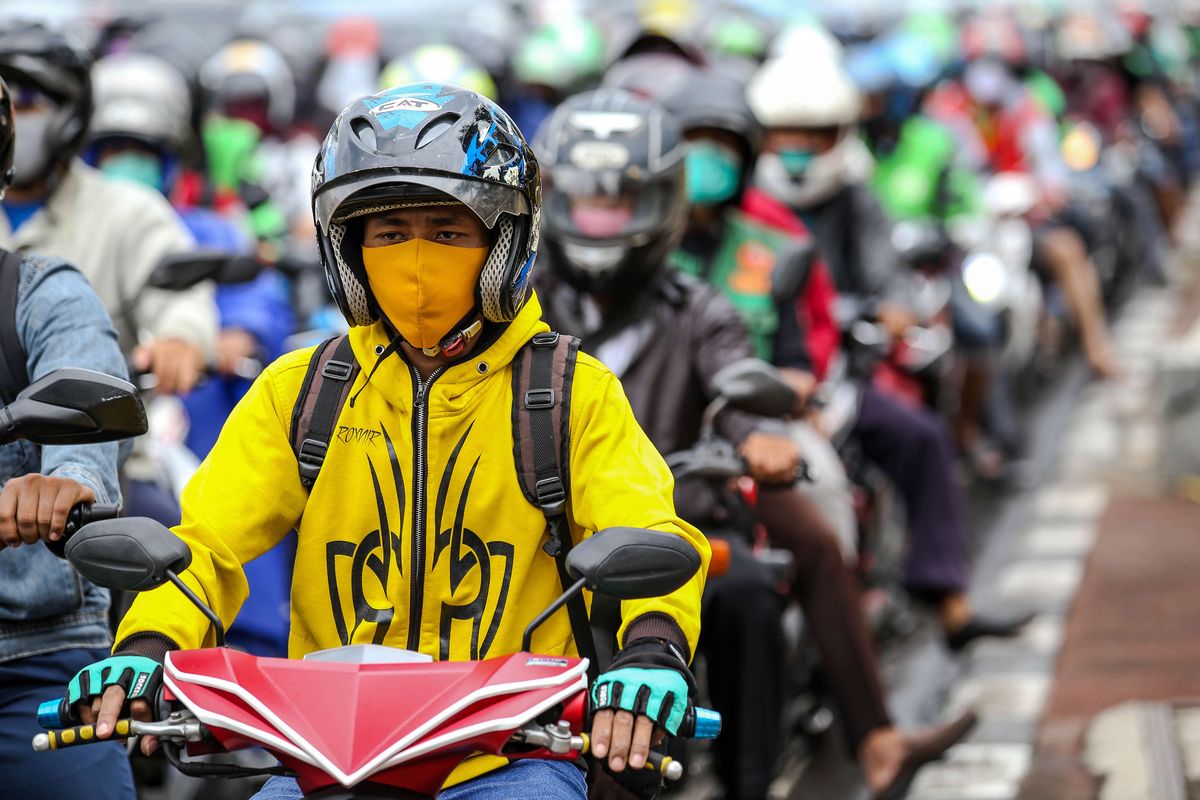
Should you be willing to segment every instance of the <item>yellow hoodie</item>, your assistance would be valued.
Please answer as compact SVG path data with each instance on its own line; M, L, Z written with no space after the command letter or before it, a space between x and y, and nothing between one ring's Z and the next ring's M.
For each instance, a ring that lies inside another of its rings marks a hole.
M398 354L386 358L353 403L344 405L318 479L309 493L301 485L288 435L292 413L313 349L289 353L268 367L229 417L216 444L182 494L183 522L175 531L191 546L193 561L183 578L229 626L248 593L242 565L265 552L295 527L299 533L291 593L290 657L348 644L372 642L420 651L443 660L473 660L517 652L525 626L562 591L555 563L541 548L546 539L546 518L519 490L512 433L512 358L526 341L546 328L535 296L490 346L447 368L419 389L420 378ZM608 526L634 526L673 532L686 538L702 556L703 568L686 586L666 597L623 602L623 629L645 614L665 614L676 620L695 652L702 590L710 551L704 535L675 516L671 473L635 420L618 380L600 363L581 352L574 375L570 411L570 516L576 541ZM138 633L162 633L186 650L215 644L208 622L173 586L139 594L117 632L117 644ZM360 390L389 335L380 323L349 332L354 354L362 368L350 395ZM565 608L536 631L532 651L555 656L576 653ZM484 773L504 762L479 756L458 768L450 784Z

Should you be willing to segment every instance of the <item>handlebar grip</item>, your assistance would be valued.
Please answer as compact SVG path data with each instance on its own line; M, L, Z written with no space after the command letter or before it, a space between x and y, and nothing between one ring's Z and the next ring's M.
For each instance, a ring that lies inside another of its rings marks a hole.
M666 779L672 781L679 780L683 774L683 764L657 751L651 750L643 767L656 772ZM585 733L582 737L583 744L581 752L589 754L591 745L590 736Z
M664 754L651 750L643 769L649 769L655 771L667 780L679 780L683 774L683 764Z
M58 730L53 730L37 734L33 740L33 749L38 752L52 751L80 745L126 738L132 735L131 727L132 719L127 718L117 720L112 736L102 741L96 737L95 725L84 725Z
M120 504L92 503L79 503L74 506L69 513L67 522L62 535L58 540L45 542L46 547L57 556L64 557L66 543L80 528L89 523L97 521L115 519L120 517L122 509Z

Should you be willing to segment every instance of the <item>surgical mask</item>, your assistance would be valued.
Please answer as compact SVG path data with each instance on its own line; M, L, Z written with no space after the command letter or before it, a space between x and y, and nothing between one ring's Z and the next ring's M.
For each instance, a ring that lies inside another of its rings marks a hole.
M467 248L443 244L424 239L415 238L399 244L362 248L363 261L371 291L382 312L407 342L426 351L433 350L460 325L475 306L476 286L490 248Z
M100 169L105 175L118 179L136 182L160 192L163 190L163 166L160 159L149 153L128 151L109 156L100 165Z
M13 166L14 170L14 185L21 187L31 186L43 178L53 154L46 140L46 133L52 114L48 109L40 111L23 111L14 115L14 130L15 142Z
M776 154L780 162L789 175L794 179L802 178L817 157L817 153L811 150L799 148L795 149L780 149Z
M736 193L741 180L741 159L735 151L716 142L699 141L690 144L685 160L688 198L695 205L717 205L730 199Z

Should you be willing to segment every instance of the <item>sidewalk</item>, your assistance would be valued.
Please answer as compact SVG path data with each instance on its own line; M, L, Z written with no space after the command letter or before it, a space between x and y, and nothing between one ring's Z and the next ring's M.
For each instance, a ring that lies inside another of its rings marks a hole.
M1200 509L1186 501L1166 499L1161 470L1161 400L1157 384L1158 362L1164 343L1178 333L1177 318L1192 296L1173 288L1142 288L1127 305L1114 329L1117 346L1131 373L1122 383L1090 384L1077 396L1061 429L1041 432L1058 445L1053 468L1020 508L994 574L978 575L981 607L1028 608L1038 615L1020 638L979 643L965 655L962 676L951 693L949 713L969 705L980 711L981 723L968 742L951 750L946 760L921 771L909 796L913 800L1080 800L1098 798L1099 781L1084 762L1087 731L1099 712L1131 698L1200 698L1200 643L1194 633L1200 610L1200 537L1196 533ZM1119 762L1135 747L1106 732L1132 728L1127 715L1101 725L1093 738ZM1136 792L1102 796L1118 800L1159 797Z
M1191 757L1179 746L1180 732L1167 730L1162 738L1151 729L1156 716L1179 728L1179 710L1200 704L1200 638L1197 633L1200 602L1200 532L1196 523L1200 510L1189 500L1117 498L1104 516L1071 614L1029 775L1019 796L1024 800L1089 800L1093 798L1188 797L1183 784L1154 786L1154 780L1166 778ZM1109 773L1108 785L1090 772ZM1098 716L1131 700L1139 703Z

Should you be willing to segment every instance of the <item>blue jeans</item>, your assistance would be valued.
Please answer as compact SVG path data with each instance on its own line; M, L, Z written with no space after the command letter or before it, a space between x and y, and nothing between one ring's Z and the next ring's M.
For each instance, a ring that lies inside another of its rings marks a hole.
M136 796L128 759L121 743L88 744L57 752L35 753L30 745L34 735L42 731L36 720L36 708L42 701L65 695L66 684L81 668L109 656L107 648L65 650L0 663L0 795L27 800L58 800L77 797L92 800L135 800Z
M588 794L584 773L572 762L526 759L514 761L505 767L445 790L438 794L438 800L506 800L519 797L535 797L539 800L584 800ZM295 779L272 777L251 800L300 800L303 796Z

